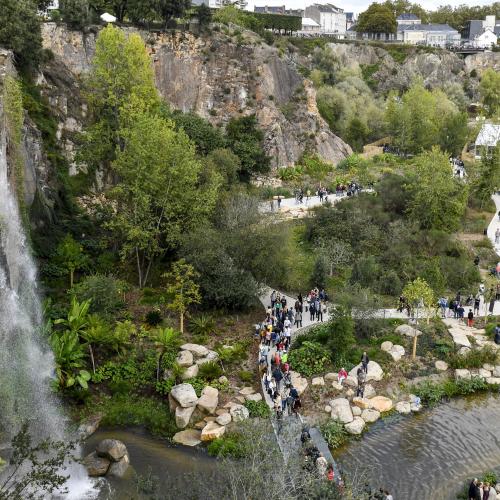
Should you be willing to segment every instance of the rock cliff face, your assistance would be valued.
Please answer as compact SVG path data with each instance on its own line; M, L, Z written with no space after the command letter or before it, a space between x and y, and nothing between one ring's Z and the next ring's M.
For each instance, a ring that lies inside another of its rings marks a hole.
M208 37L197 37L190 33L154 34L140 32L147 43L153 62L157 86L162 96L177 109L196 112L218 126L225 126L231 117L255 113L259 123L265 134L264 146L266 151L272 158L272 164L276 167L294 164L305 151L316 152L325 159L336 163L351 153L351 148L331 132L327 124L319 115L315 102L315 91L293 66L280 58L277 50L264 44L252 32L245 32L237 37L219 32L213 33ZM54 63L64 67L76 78L88 71L95 48L96 33L73 32L52 23L46 23L43 30L44 46L55 54ZM68 128L63 124L62 132Z
M343 66L354 68L363 65L378 65L372 77L377 83L377 90L382 93L393 89L402 90L407 89L416 78L422 78L425 85L431 88L446 86L455 82L463 86L467 86L468 92L474 94L478 82L477 78L470 78L471 71L475 69L478 75L489 67L500 71L500 53L486 52L464 57L447 51L439 51L432 53L419 51L415 48L408 47L407 55L403 62L399 63L393 58L388 50L364 44L346 44L332 43L328 45Z

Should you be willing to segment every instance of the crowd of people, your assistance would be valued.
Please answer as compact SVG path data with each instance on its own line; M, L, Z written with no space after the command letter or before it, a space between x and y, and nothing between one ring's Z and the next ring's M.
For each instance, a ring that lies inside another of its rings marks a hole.
M452 166L454 176L460 179L464 179L467 175L465 168L464 162L459 158L451 157L449 157L449 161L451 166Z
M492 485L487 482L482 482L475 478L471 482L469 486L468 493L468 500L488 500L490 497L490 492L492 492ZM496 491L494 496L496 499Z

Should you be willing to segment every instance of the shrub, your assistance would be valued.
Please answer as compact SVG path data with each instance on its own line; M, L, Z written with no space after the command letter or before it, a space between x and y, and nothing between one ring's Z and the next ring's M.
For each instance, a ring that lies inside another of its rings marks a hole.
M152 327L155 327L161 324L162 320L162 316L159 310L153 309L155 310L148 311L145 317L145 320L148 325Z
M128 285L124 282L111 276L98 274L85 277L83 280L73 287L71 291L76 297L79 302L91 299L90 311L93 312L107 314L112 314L124 308L125 304L123 294Z
M216 457L226 457L241 458L246 455L245 445L241 436L235 433L231 433L214 440L208 445L207 450L210 455Z
M212 380L218 378L222 375L222 369L217 361L210 361L200 365L198 375L198 377L202 378L206 380Z
M268 405L264 400L259 401L255 401L247 400L244 405L249 411L250 417L255 418L259 417L260 418L266 418L271 415L271 411Z
M319 427L322 433L330 448L331 449L335 449L343 445L347 441L348 437L347 431L345 430L344 426L340 421L336 419L332 419L327 422Z
M425 382L419 385L415 388L415 392L421 399L422 403L431 406L436 404L445 398L450 398L456 396L462 396L472 394L479 391L490 390L498 390L498 386L486 384L486 381L478 377L474 377L468 381L464 379L456 381L451 379L441 383L435 384L431 382Z
M248 382L248 383L253 381L254 376L253 372L246 370L242 370L238 372L238 376L242 382Z
M451 356L449 363L450 367L454 369L474 368L477 369L482 367L485 363L496 365L498 357L497 352L488 346L482 349L473 349L462 355L457 353Z
M304 341L300 348L291 350L290 352L289 361L294 370L306 376L310 376L325 371L325 367L329 360L329 353L323 346L315 342Z
M202 314L191 320L189 324L190 330L194 335L201 336L207 336L214 333L215 327L215 321L212 317L208 315Z

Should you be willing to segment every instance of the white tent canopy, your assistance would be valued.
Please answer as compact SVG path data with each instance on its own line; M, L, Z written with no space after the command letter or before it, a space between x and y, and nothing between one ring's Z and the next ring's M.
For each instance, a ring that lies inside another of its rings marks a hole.
M105 11L100 17L101 20L105 22L112 23L116 22L116 17L106 12Z
M500 124L483 124L475 142L475 146L480 146L495 147L500 141Z

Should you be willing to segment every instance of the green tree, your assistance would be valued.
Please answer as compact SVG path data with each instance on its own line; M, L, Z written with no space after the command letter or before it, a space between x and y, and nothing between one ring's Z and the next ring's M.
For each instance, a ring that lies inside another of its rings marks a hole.
M154 343L158 352L157 363L157 381L160 381L160 370L162 358L168 353L176 353L181 343L180 334L179 332L171 328L160 328L151 331L151 339Z
M200 186L198 181L201 170L201 166L195 155L194 147L184 133L175 131L171 123L158 116L137 112L130 122L130 126L120 131L124 146L119 152L112 166L120 181L110 194L116 202L117 209L108 224L109 228L115 231L120 241L122 258L127 259L132 256L136 264L139 288L145 286L154 259L178 243L182 233L190 230L202 222L213 209L219 184L220 177L214 176L208 186Z
M475 181L473 187L474 198L479 201L480 208L483 208L487 202L491 199L491 194L500 188L500 147L497 146L491 155L484 155L481 160L481 164L479 168L479 173L478 177Z
M14 52L16 63L21 69L35 69L39 63L42 46L42 42L40 24L37 11L37 3L33 0L2 0L0 11L0 46L5 48L10 49Z
M157 0L157 11L159 15L164 22L166 28L169 21L174 18L180 17L190 8L191 4L191 0Z
M64 496L69 490L64 486L70 476L62 474L75 447L75 443L71 442L55 441L50 438L34 443L29 431L28 422L23 422L20 431L13 437L10 448L10 456L6 472L0 480L0 500L42 500L54 496Z
M71 28L80 29L88 25L91 20L91 10L88 0L59 0L59 11L64 22L68 24Z
M320 288L324 288L326 285L326 281L328 274L329 268L327 259L323 253L319 253L316 258L313 269L311 277L311 285Z
M73 239L73 237L68 233L58 246L56 252L56 260L69 272L70 288L72 288L74 283L74 271L82 268L88 263L88 259L83 250L83 247Z
M481 99L486 111L487 116L494 116L500 113L500 73L491 68L489 68L482 73L479 88Z
M184 333L184 317L186 312L191 304L197 304L201 302L201 297L199 291L199 286L196 280L199 276L191 264L187 264L185 260L181 259L172 265L172 271L163 275L167 282L167 294L171 301L168 302L167 307L179 314L180 332Z
M409 197L407 212L411 219L419 223L420 227L427 229L440 229L447 232L452 232L458 228L465 209L468 192L468 187L454 177L447 155L435 148L428 152L424 153L414 159L414 169L410 181L407 185Z
M255 114L238 118L232 118L228 124L226 130L227 141L229 146L235 154L239 157L241 162L240 177L244 180L248 180L252 174L267 172L269 169L270 158L266 155L262 147L264 136L263 132L259 129Z
M372 3L366 11L362 12L359 16L357 26L357 31L363 33L395 33L397 24L396 22L396 18L393 12L386 4Z
M125 304L124 297L125 290L129 287L127 283L110 276L99 274L95 274L84 277L71 291L79 301L91 300L90 311L97 313L101 313L105 315L110 315L124 308Z
M200 4L196 9L196 15L198 19L200 27L202 30L209 26L210 23L212 19L212 13L209 7L205 4Z
M241 163L239 157L230 150L228 149L215 149L206 156L204 163L205 167L204 174L211 177L214 173L219 174L222 178L222 182L224 186L228 187L236 183L238 179L238 173L241 167Z
M424 279L418 278L404 286L403 294L406 298L412 309L412 310L416 311L416 328L418 328L418 310L423 309L427 314L427 323L429 323L431 315L435 309L436 304L436 300L434 292ZM413 344L412 355L413 359L416 357L417 335L414 335L413 340Z
M155 86L152 66L143 41L137 33L127 37L122 29L109 25L100 32L96 42L96 49L90 73L85 85L86 95L91 113L91 124L83 134L83 144L77 158L92 168L108 167L115 158L117 150L123 149L123 139L120 134L130 114L131 107L144 112L157 108L159 104L159 97Z
M158 16L156 8L156 0L129 0L127 6L128 16L131 20L133 22L137 24L144 24L148 25L156 20Z

